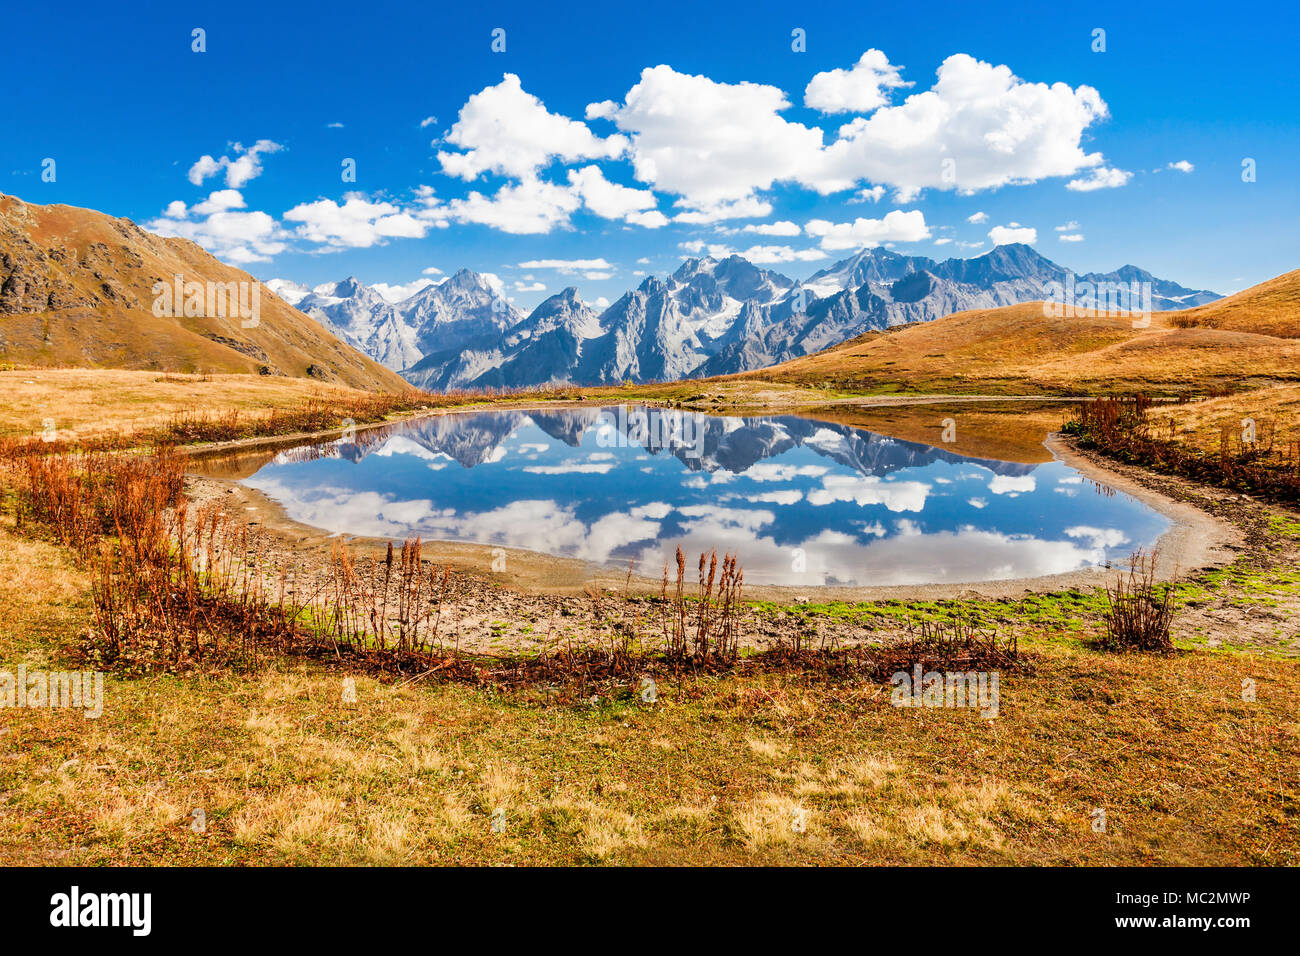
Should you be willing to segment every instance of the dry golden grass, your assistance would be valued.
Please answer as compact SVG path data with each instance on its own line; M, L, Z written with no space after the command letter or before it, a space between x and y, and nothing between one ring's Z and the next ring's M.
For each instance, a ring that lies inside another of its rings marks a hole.
M65 368L59 369L24 368L0 372L0 436L23 436L43 433L45 421L51 421L59 437L80 437L112 431L123 433L166 425L175 413L190 410L257 412L275 407L290 408L309 398L342 399L367 395L362 390L326 385L307 379L238 374L192 375L122 370Z
M769 739L752 737L747 739L746 743L754 754L761 758L773 760L783 756L788 752L788 748L784 745Z
M746 848L752 851L799 842L807 842L810 835L815 841L819 827L815 814L795 798L777 793L765 792L736 809L733 814L736 826L742 834Z
M1271 422L1277 443L1300 440L1300 385L1280 385L1256 389L1251 391L1157 409L1150 412L1154 433L1162 437L1166 435L1166 423L1172 421L1175 428L1174 437L1205 452L1218 454L1221 426L1228 426L1239 433L1244 419L1253 419L1259 427Z
M1195 327L1252 332L1285 338L1300 338L1300 269L1280 276L1218 301L1169 315L1169 323L1177 327Z

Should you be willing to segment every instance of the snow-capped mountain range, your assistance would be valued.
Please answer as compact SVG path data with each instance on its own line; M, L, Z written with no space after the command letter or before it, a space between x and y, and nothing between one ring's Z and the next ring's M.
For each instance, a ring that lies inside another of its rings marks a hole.
M525 315L506 300L500 289L485 277L464 268L442 282L430 284L400 302L391 303L376 290L351 277L336 283L328 283L309 289L279 278L266 284L282 298L323 324L329 331L389 368L400 372L431 353L458 349L474 342L493 339L524 320Z
M734 373L760 368L830 347L864 332L939 318L957 311L1002 306L1047 298L1047 283L1067 284L1072 273L1023 244L1003 245L978 258L938 261L877 248L859 252L799 282L738 257L690 259L669 277L650 277L599 313L583 302L573 287L551 296L526 315L507 302L498 283L465 269L396 303L353 278L308 289L278 278L267 283L276 294L326 326L330 331L423 389L514 387L553 383L600 384L655 381ZM1213 292L1188 289L1128 264L1114 272L1073 275L1074 283L1150 283L1153 310L1188 308L1221 298Z

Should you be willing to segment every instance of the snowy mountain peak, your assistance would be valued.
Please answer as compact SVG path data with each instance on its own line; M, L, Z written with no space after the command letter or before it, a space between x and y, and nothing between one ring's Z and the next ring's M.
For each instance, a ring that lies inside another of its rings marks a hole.
M485 276L471 270L463 268L458 270L443 282L435 287L443 291L444 295L459 293L472 296L478 294L490 296L495 295L497 291Z
M531 314L520 323L518 327L534 326L543 321L548 320L570 321L577 320L579 324L585 324L587 320L596 318L596 313L582 301L576 287L569 287L545 299Z

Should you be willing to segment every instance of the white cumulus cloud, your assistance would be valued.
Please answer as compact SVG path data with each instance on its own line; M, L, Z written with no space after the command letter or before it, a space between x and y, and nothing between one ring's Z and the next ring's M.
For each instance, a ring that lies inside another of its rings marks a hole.
M995 66L959 52L942 61L933 88L907 97L902 104L880 108L868 117L858 117L841 127L838 139L827 148L819 178L824 186L861 179L893 185L904 199L926 188L968 192L1074 174L1103 164L1102 154L1085 152L1081 145L1084 131L1109 114L1105 102L1093 87L1025 82L1004 65Z
M575 190L529 177L518 183L503 185L493 196L486 196L476 191L470 192L466 198L451 200L447 205L447 213L454 221L484 225L512 234L546 234L559 227L568 225L571 215L581 206L581 198Z
M657 200L653 191L637 189L610 182L596 165L592 165L568 172L569 182L586 207L599 217L607 219L620 219L651 228L667 225L668 219L656 209Z
M261 211L241 211L246 203L237 190L219 190L210 194L208 198L189 209L179 200L170 202L161 216L145 224L146 229L163 236L173 236L189 239L223 260L239 264L266 262L285 249L287 234L271 215Z
M518 263L518 267L524 269L541 269L554 270L567 274L594 271L608 271L613 270L614 266L603 258L566 260L555 259L528 260Z
M756 245L739 253L744 258L755 264L772 264L794 262L815 261L827 258L827 253L820 249L804 249L798 250L785 245Z
M1016 243L1033 244L1037 239L1037 232L1035 228L1021 226L1017 223L1012 223L1006 226L996 226L991 229L988 234L994 245L1000 245Z
M1116 188L1124 186L1132 178L1132 173L1118 169L1099 165L1086 176L1071 180L1066 184L1066 188L1073 191L1086 192L1107 188Z
M804 102L806 106L827 113L841 113L845 112L866 113L887 104L889 89L913 85L902 80L899 67L892 65L882 50L868 49L850 70L838 69L816 74L805 88Z
M342 205L328 198L298 205L284 213L285 221L299 223L294 234L303 239L331 248L366 248L379 244L390 238L419 238L424 236L433 225L431 221L387 201L372 202L359 192L345 195Z
M622 104L607 100L587 106L587 119L606 118L631 137L629 152L637 180L678 196L682 222L704 222L769 215L772 206L755 198L755 191L769 188L778 180L799 180L811 164L815 166L824 142L821 130L788 121L779 114L790 106L786 94L778 87L750 82L723 83L705 76L680 73L665 64L642 70L639 82L628 91Z
M405 284L374 283L370 286L386 301L390 303L398 303L414 295L423 289L436 284L432 279L422 278Z
M838 250L854 248L872 248L888 242L914 242L930 238L930 232L925 222L924 215L920 210L893 210L880 219L859 218L850 223L833 223L827 220L817 219L808 221L804 228L809 236L820 238L822 248L826 250Z
M202 185L205 180L225 170L225 185L237 190L262 173L261 155L276 153L284 147L268 139L261 139L248 149L237 143L230 145L233 156L227 155L216 158L205 154L192 165L188 173L188 179L194 186Z
M461 148L463 152L439 151L437 155L445 173L470 181L488 171L521 180L528 178L557 158L569 162L586 159L614 159L628 147L626 138L618 135L603 138L596 135L583 123L549 111L539 99L523 90L520 79L516 74L506 73L499 84L488 87L471 96L459 112L458 118L441 142Z
M779 221L771 223L751 224L743 227L740 231L775 237L793 237L801 234L801 229L796 223L789 221Z

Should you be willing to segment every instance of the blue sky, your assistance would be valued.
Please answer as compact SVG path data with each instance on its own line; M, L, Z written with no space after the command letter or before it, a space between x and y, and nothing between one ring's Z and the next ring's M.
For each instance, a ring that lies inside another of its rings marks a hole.
M730 4L578 5L286 4L229 2L73 12L26 3L6 12L7 48L0 75L12 104L0 149L0 190L33 202L84 205L193 239L263 279L283 277L310 285L350 275L396 287L468 267L496 275L522 308L572 284L590 301L609 299L699 250L734 250L801 278L869 243L938 258L978 255L1000 238L1027 238L1045 255L1077 270L1106 270L1131 262L1192 287L1232 292L1299 266L1300 80L1294 67L1295 16L1283 6L1087 4L1060 10L1038 4ZM192 29L206 30L206 52L193 52ZM505 53L491 50L495 28L505 30ZM1255 160L1255 182L1242 182L1245 158ZM791 49L794 29L805 31L806 51ZM346 159L355 160L355 183L341 177ZM54 182L42 181L45 159L55 160ZM1105 30L1105 52L1093 52L1098 28Z

